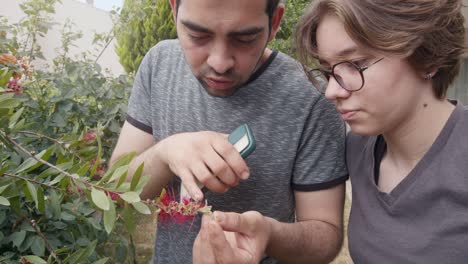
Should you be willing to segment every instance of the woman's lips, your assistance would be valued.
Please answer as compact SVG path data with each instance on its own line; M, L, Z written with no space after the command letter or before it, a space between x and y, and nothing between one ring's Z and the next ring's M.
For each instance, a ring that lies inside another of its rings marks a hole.
M357 112L356 110L339 110L339 112L341 116L341 117L344 121L348 121L352 120L355 116Z

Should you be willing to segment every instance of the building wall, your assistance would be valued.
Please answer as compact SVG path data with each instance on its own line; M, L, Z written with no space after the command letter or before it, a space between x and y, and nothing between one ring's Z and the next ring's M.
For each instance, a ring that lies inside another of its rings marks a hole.
M94 54L98 55L100 50L94 50L97 46L91 44L95 33L108 33L113 27L112 21L108 12L94 7L92 5L74 0L62 0L62 4L57 4L55 8L56 13L53 15L53 19L57 24L53 26L45 37L40 39L38 42L41 46L45 58L49 59L48 63L57 56L57 50L61 45L61 31L66 20L69 19L74 23L72 29L83 32L83 37L75 42L76 47L71 47L70 54L73 59L85 50L92 50ZM101 66L110 70L113 75L118 75L125 72L119 62L119 59L114 50L115 39L107 48L98 61ZM0 0L0 16L6 17L10 23L14 23L26 17L18 5L25 0ZM37 61L36 66L41 67L45 62Z

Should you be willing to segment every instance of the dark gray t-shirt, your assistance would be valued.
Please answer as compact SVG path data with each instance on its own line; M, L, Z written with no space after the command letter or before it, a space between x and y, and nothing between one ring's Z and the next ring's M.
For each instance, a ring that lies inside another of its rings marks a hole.
M349 247L353 261L357 264L366 263L393 264L397 263L452 264L468 263L468 109L459 103L440 134L429 150L410 173L389 194L380 192L376 183L375 174L385 151L385 142L383 137L363 137L350 133L347 142L347 161L352 187L352 206L348 229Z
M294 222L294 190L311 191L327 188L344 182L347 178L347 171L345 165L345 126L336 112L334 106L313 88L305 76L299 63L282 53L274 52L267 61L254 75L248 83L231 96L222 98L210 96L194 76L185 60L178 41L171 40L158 43L145 57L137 74L130 100L127 120L135 126L153 135L155 140L160 140L176 133L207 130L229 133L242 123L247 123L252 129L257 144L255 150L246 160L251 172L250 178L224 194L219 194L208 191L205 196L209 204L216 210L242 212L254 210L284 222ZM172 223L158 224L157 235L153 263L192 263L192 245L199 228L199 217L192 223L185 225ZM180 187L179 178L175 177L168 188L178 192ZM277 263L267 259L262 263Z

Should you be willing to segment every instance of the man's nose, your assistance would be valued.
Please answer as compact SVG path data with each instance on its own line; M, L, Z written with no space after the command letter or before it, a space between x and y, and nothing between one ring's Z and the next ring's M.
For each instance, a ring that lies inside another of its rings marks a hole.
M224 74L225 73L233 67L235 62L234 57L232 51L226 43L218 43L213 46L213 47L209 54L209 56L207 60L207 64L215 71L220 74Z

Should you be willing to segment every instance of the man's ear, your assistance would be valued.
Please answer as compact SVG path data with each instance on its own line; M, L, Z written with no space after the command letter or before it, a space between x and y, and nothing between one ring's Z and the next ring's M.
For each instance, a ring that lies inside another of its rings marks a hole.
M285 10L284 4L280 3L277 7L271 19L271 30L268 42L272 41L275 37L278 31L284 14L284 10Z
M171 7L174 20L175 23L177 23L176 18L177 20L177 7L176 0L169 0L170 2Z

